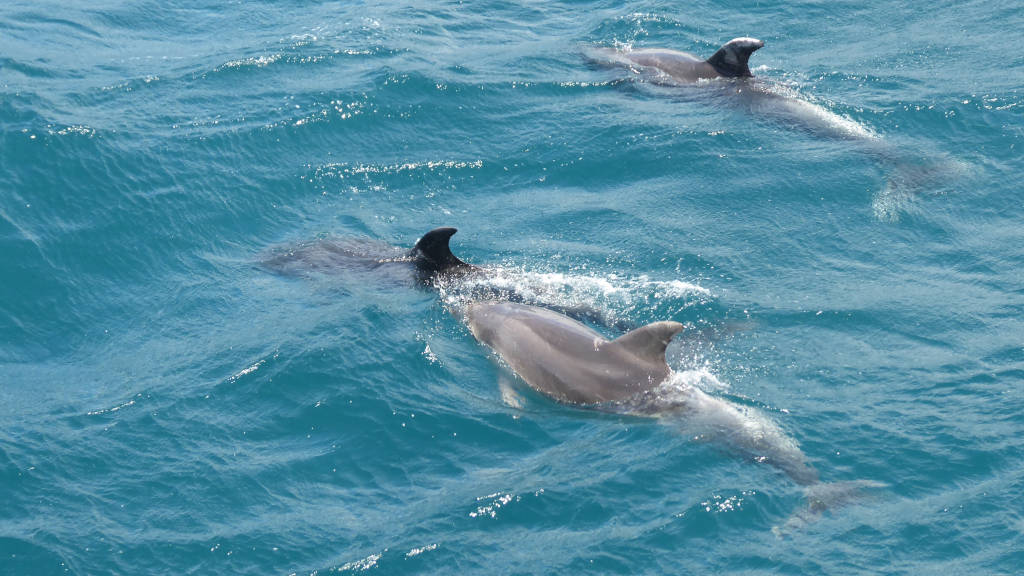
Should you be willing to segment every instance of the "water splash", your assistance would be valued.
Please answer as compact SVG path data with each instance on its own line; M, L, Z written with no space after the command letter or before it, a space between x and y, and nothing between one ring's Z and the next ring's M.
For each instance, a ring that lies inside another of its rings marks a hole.
M553 309L577 318L626 331L637 326L636 316L657 311L662 303L671 303L676 312L697 304L705 304L713 299L711 291L696 284L680 280L653 280L645 275L630 278L612 274L605 275L531 271L515 267L490 267L482 274L451 278L442 278L437 284L443 303L456 314L469 302L484 299L509 300Z

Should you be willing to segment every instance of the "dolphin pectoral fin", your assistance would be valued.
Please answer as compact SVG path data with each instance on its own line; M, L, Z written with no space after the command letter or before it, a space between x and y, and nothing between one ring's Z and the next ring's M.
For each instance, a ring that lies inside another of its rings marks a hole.
M619 347L642 359L652 362L666 363L665 354L666 348L673 337L685 328L680 322L664 321L646 325L626 333L613 341L611 345Z
M500 373L498 381L498 384L502 400L507 406L517 409L522 409L525 404L524 398L516 389L512 377L504 373Z

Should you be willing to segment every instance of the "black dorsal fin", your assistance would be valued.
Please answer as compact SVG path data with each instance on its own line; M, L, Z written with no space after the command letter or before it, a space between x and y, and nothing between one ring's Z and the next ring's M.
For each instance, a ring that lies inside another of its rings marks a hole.
M734 38L724 45L712 56L706 60L720 75L728 77L752 77L748 64L748 59L753 52L764 46L762 41L748 37Z
M663 321L646 325L631 331L614 340L613 344L647 361L654 362L666 363L665 354L667 346L674 336L684 329L683 324L671 321Z
M454 268L469 267L469 265L457 258L451 251L449 245L450 238L458 231L454 228L448 227L442 227L430 231L417 241L410 254L415 259L416 267L420 270L433 274L445 272Z

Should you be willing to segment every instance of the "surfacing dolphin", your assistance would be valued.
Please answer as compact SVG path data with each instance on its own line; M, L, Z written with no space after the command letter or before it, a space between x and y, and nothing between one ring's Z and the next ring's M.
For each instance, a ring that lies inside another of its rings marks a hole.
M412 249L402 249L382 242L361 238L326 238L275 251L261 262L263 267L286 276L300 276L318 272L336 275L352 272L375 271L400 283L418 282L428 285L444 275L461 276L481 269L461 261L451 253L448 243L451 236L457 231L453 228L438 228L428 232L418 240Z
M305 276L315 273L331 275L356 275L355 281L365 281L362 275L371 274L376 283L389 282L398 285L417 285L436 289L461 301L500 299L545 305L571 317L620 330L627 330L636 326L633 322L617 317L609 311L574 298L569 302L562 301L546 286L528 286L515 276L517 282L508 282L508 270L470 264L455 256L450 248L450 239L458 230L451 227L441 227L429 231L416 241L412 249L404 249L381 242L362 238L327 238L275 251L261 262L264 268L285 276Z
M624 57L637 65L655 68L662 71L678 81L685 82L695 82L699 80L723 77L752 77L748 63L749 57L757 50L764 46L763 41L753 38L744 37L734 39L725 44L709 58L705 60L689 53L666 49L638 49L623 53Z
M877 136L863 125L795 95L792 89L753 76L749 67L749 59L753 53L764 46L764 42L755 38L741 37L727 42L709 58L703 59L690 53L668 49L654 48L619 50L608 48L587 49L587 57L599 65L624 66L637 71L653 73L652 80L657 83L675 85L700 85L703 93L724 96L733 105L749 110L751 114L785 122L796 128L804 129L817 134L834 138L867 141L877 140Z
M814 520L825 510L847 502L862 488L880 486L872 482L823 483L796 443L769 419L745 411L727 401L710 395L693 386L674 386L673 375L665 356L668 345L685 327L678 322L664 321L642 326L612 340L607 339L586 325L551 310L512 302L485 301L469 303L461 312L474 337L495 351L529 387L559 402L596 409L651 416L677 415L702 435L719 438L735 449L778 468L804 489L808 502L807 508L790 518L776 533L786 534Z
M854 142L858 150L889 169L885 187L877 192L873 201L874 213L881 220L896 220L903 205L916 193L932 188L950 185L966 172L966 164L939 153L924 155L919 151L919 145L899 147L882 138L867 126L802 97L792 88L770 80L754 77L749 68L749 60L753 53L764 46L764 42L755 38L741 37L729 41L706 60L689 53L669 49L651 48L636 49L590 48L584 50L585 56L593 63L603 66L625 67L649 77L653 83L680 87L693 86L690 95L699 95L748 111L754 118L761 118L822 137Z
M730 443L769 461L803 486L818 482L817 473L807 465L804 455L780 430L772 429L766 420L757 424L728 402L686 387L684 395L657 399L651 397L673 375L665 356L668 345L685 327L674 321L655 322L635 329L613 340L608 340L588 326L556 312L539 307L501 301L484 301L469 303L463 312L465 320L475 338L491 348L533 389L559 402L600 409L649 415L680 410L708 427L728 431Z

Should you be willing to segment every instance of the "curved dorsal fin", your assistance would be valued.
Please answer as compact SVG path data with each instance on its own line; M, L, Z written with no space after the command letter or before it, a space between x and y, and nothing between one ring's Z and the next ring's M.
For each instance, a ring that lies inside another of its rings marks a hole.
M720 75L728 77L752 77L748 64L748 59L753 52L764 46L763 42L754 38L743 37L733 39L724 45L712 56L706 60Z
M666 363L665 355L666 349L673 337L684 329L683 324L672 321L663 321L646 325L631 331L614 340L612 344L624 349L642 359L652 362Z
M443 272L456 267L468 267L469 265L457 258L451 251L449 245L450 238L458 231L454 228L448 227L442 227L430 231L417 241L414 247L410 252L410 256L414 257L417 268L432 273Z

